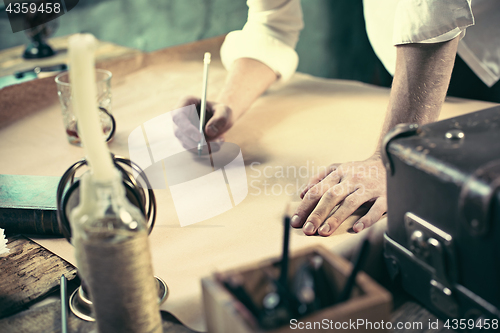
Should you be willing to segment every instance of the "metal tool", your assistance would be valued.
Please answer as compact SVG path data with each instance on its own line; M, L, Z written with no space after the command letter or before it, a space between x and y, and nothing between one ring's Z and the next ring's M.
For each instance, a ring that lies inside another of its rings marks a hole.
M66 278L63 274L60 279L60 287L61 309L61 332L63 333L67 333L68 331L68 324L67 326L68 318L68 310L67 289L67 280Z
M16 72L14 74L0 77L0 89L9 86L18 84L40 78L56 74L67 69L67 66L64 64L59 64L54 66L42 67L38 66L30 69Z
M26 70L22 71L18 71L14 73L14 76L19 79L25 77L25 75L29 74L33 74L37 75L44 72L60 72L66 70L68 68L66 64L59 64L51 66L43 67L38 66L31 69Z
M201 156L201 154L203 147L204 130L206 114L206 95L207 89L208 73L209 65L211 61L211 55L208 51L204 55L204 61L203 82L203 86L201 99L200 114L200 118L199 131L201 136L200 141L198 145L198 156Z

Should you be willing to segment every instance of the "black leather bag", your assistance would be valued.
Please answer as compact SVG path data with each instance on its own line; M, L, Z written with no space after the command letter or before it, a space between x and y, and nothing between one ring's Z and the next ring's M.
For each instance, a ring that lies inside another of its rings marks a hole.
M388 229L385 235L385 256L391 277L400 277L404 289L431 310L443 318L476 319L500 319L500 106L480 111L422 126L412 125L398 125L385 137L385 161L387 172Z

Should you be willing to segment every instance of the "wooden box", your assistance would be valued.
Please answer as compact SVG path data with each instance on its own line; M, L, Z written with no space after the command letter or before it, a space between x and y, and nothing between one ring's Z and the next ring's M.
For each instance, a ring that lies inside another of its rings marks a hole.
M355 287L348 301L331 306L312 313L302 318L290 320L290 324L271 330L265 330L259 327L257 321L241 302L237 300L221 281L221 277L227 277L236 274L243 279L243 286L248 291L253 291L251 298L262 292L257 288L265 276L264 271L273 270L277 272L276 266L279 260L277 259L246 266L225 272L215 274L202 280L203 299L208 332L225 333L270 332L274 333L291 332L305 330L309 332L321 332L338 329L347 332L353 331L374 332L388 331L387 324L392 306L392 295L362 271L357 275ZM289 277L293 276L299 265L313 255L319 255L323 260L323 268L328 279L338 292L342 289L352 269L351 263L320 246L291 253L289 267Z

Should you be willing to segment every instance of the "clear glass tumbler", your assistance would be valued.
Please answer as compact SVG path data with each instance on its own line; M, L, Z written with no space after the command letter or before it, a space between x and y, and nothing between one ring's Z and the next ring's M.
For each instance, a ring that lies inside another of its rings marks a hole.
M100 112L100 120L102 125L103 135L103 140L110 141L114 136L116 125L115 120L111 113L111 83L112 73L106 70L100 69L96 69L97 94L96 98ZM71 89L71 84L69 76L69 72L66 71L56 76L55 81L57 85L58 94L61 105L64 125L68 140L72 145L81 146L81 140L78 134L78 126L76 117L73 111Z

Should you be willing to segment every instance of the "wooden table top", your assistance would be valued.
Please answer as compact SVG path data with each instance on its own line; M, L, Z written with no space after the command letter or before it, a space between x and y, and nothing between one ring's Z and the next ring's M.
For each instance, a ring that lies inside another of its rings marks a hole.
M285 203L296 197L284 194L266 195L262 191L307 181L307 177L294 176L266 178L266 170L277 171L284 166L291 166L298 170L303 167L309 172L312 167L367 158L375 146L390 92L386 89L350 81L321 79L298 73L286 84L272 87L227 134L226 141L236 143L243 153L250 183L249 195L241 204L218 216L188 227L180 228L169 189L156 191L160 209L157 224L150 238L155 272L167 282L172 293L162 308L172 313L191 328L203 330L203 325L199 279L217 270L222 270L276 256L280 252L281 218ZM223 85L226 74L217 55L224 37L219 37L147 54L137 53L121 55L118 59L103 59L97 66L113 71L113 112L119 125L115 138L109 145L111 151L128 156L127 137L134 129L151 119L174 109L178 99L184 95L200 95L201 87L203 52L212 51L213 61L210 71L208 98L213 99ZM0 173L58 176L83 155L82 149L68 144L65 137L53 78L32 81L2 89L0 95L0 156L9 156L0 160ZM320 244L339 253L343 253L367 234L350 235L347 231L355 221L355 216L329 238L307 237L299 230L293 230L291 237L292 249ZM449 99L443 108L441 119L488 107L491 103L453 99ZM35 240L73 264L72 248L64 240L42 239ZM400 320L406 312L414 309L411 304L396 310L394 320ZM384 229L384 220L373 227L381 235ZM433 317L422 310L426 317Z

